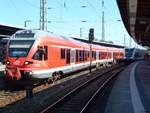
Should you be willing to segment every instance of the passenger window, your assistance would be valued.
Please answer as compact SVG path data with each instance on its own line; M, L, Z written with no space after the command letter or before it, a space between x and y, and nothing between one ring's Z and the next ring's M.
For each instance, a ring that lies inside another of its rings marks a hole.
M33 57L34 60L42 60L42 53L39 48L35 53Z
M94 51L94 58L96 61L96 51Z
M67 57L66 62L68 64L70 64L70 49L67 49L66 54L66 59Z
M92 59L94 56L94 51L92 51Z
M38 47L38 49L33 56L33 59L36 60L40 60L41 62L42 59L47 60L48 58L48 53L47 46L44 46L44 48L42 47Z
M82 54L82 61L86 60L85 59L85 57L84 53L85 53L83 49Z
M101 59L101 53L99 51L99 59Z
M48 58L48 47L46 46L44 46L44 60L47 60Z
M76 62L78 62L78 50L76 50Z
M65 59L65 49L62 49L61 47L61 59Z
M85 61L87 61L88 53L88 51L85 51Z
M82 52L83 51L79 50L79 61L82 61Z

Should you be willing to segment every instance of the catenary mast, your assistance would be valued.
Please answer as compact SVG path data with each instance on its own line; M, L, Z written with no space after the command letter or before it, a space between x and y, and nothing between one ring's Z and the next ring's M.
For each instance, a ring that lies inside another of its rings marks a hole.
M47 30L47 0L40 0L40 30L48 31Z
M102 41L105 41L105 26L104 21L105 23L104 16L104 1L102 0Z

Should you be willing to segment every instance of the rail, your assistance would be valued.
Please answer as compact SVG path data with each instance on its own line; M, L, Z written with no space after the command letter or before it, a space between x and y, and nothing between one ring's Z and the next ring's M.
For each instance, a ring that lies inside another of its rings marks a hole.
M112 71L112 70L107 72L102 75L104 76L98 76L94 78L91 79L77 87L54 103L46 108L42 111L40 112L43 113L57 113L61 112L68 113L84 113L88 107L90 102L91 102L98 93L99 92L106 86L108 82L117 75L123 68L119 68L121 69L116 69Z

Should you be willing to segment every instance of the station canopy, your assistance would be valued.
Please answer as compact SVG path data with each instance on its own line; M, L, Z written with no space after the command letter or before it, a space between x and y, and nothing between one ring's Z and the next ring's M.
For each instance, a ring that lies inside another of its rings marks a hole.
M19 30L24 29L24 28L15 27L15 26L4 25L0 24L0 38L3 38L8 37L15 33L15 32Z
M118 5L123 22L128 32L133 39L138 43L144 46L149 46L150 48L150 12L149 14L150 10L150 1L148 0L117 0Z

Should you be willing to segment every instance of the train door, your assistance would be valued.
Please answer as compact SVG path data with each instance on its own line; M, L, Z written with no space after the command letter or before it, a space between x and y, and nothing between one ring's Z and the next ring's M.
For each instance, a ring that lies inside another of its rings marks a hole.
M73 47L71 50L71 65L73 71L73 67L75 63L75 49Z
M99 60L99 53L100 52L96 51L96 60Z
M48 46L45 45L43 48L43 61L44 59L43 65L44 67L48 67Z
M46 46L42 47L44 46L39 46L36 52L34 53L33 58L33 59L38 61L39 62L39 66L46 67L47 67L48 55L48 47Z
M66 60L66 64L70 64L70 49L67 49L66 53L66 57L67 59Z

